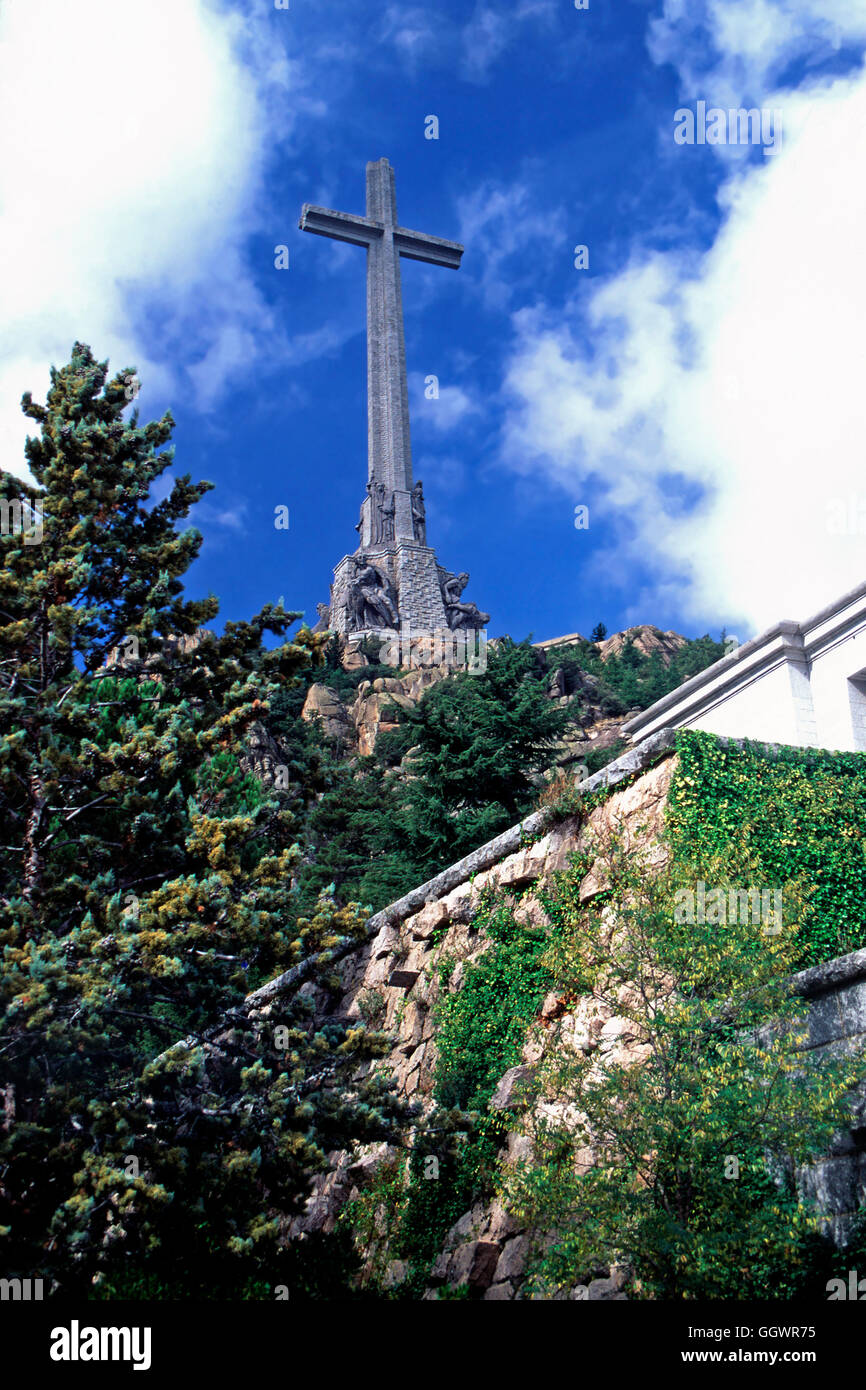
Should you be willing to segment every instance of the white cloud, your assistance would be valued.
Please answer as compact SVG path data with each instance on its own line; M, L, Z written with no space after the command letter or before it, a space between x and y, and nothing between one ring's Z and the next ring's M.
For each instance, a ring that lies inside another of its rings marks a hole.
M427 378L420 373L409 373L409 384L413 425L430 428L441 433L448 432L471 416L481 413L481 407L478 401L461 386L439 383L437 388L438 394L434 397L428 397Z
M488 6L479 6L463 32L463 74L471 80L480 82L487 77L490 68L507 48L510 36L510 27L501 10Z
M272 48L266 53L255 28L201 0L149 0L146 5L117 4L115 0L75 0L75 5L58 5L51 0L8 0L0 13L0 289L5 331L0 356L0 443L4 467L23 472L21 444L28 428L18 407L24 389L43 399L49 363L64 364L76 337L89 342L100 357L110 356L113 368L135 363L142 374L145 397L178 390L164 362L190 368L204 408L252 347L251 339L277 331L244 265L241 250L259 194L266 129L262 93L270 82L282 87L291 76ZM136 311L145 306L160 340L159 361L150 359L136 326Z
M490 308L504 308L520 288L529 289L536 281L539 267L545 257L569 255L565 214L563 208L553 209L536 199L528 182L518 180L509 186L486 182L460 199L460 240L469 248L460 273L479 286L486 304Z
M469 81L480 83L488 80L494 67L506 51L520 39L522 26L527 23L537 25L546 25L553 21L557 12L557 0L523 0L519 4L504 8L500 5L478 4L470 19L462 31L461 40L462 53L461 74Z
M524 24L547 25L555 19L561 0L521 0L506 7L479 1L465 24L452 24L438 12L424 5L392 4L387 7L377 30L379 42L393 46L402 61L414 72L422 62L428 65L446 64L459 67L460 75L469 82L480 83L488 81L498 62L519 39Z
M664 0L662 15L650 21L648 33L650 52L656 62L673 64L679 71L683 93L688 97L703 97L719 105L759 96L782 81L786 66L800 58L813 66L838 52L844 43L858 45L866 41L866 0Z
M637 565L654 565L653 595L676 598L679 608L700 621L743 618L756 630L783 616L800 618L865 577L866 553L862 536L838 537L827 530L830 499L866 492L866 365L862 325L866 316L866 259L863 255L866 195L861 171L866 163L866 77L860 72L801 94L773 95L773 105L784 105L786 136L781 150L761 166L739 167L722 188L725 216L713 248L698 260L670 253L644 258L589 294L575 299L566 318L536 308L516 315L516 347L506 377L505 455L521 472L541 467L580 501L606 493L611 551L598 560L598 572L616 565L627 586ZM696 511L683 503L698 488L706 492Z
M413 70L421 60L428 61L442 53L446 45L446 32L440 18L434 24L434 17L426 7L420 5L410 6L402 4L389 5L382 19L379 29L381 42L392 44L404 62Z

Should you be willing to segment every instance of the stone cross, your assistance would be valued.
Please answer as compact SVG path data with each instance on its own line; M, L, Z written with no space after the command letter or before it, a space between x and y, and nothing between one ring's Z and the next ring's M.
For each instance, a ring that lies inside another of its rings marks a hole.
M304 204L299 226L302 230L367 247L368 492L368 498L374 497L376 488L383 489L387 504L393 498L395 541L416 541L412 513L412 471L404 330L399 259L404 257L454 269L459 268L464 248L461 244L403 228L397 222L394 171L386 158L366 164L366 217ZM366 499L362 512L362 546L374 539L371 501Z

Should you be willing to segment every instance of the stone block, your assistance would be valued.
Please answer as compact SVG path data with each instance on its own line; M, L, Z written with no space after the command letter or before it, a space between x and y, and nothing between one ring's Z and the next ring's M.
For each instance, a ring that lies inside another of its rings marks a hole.
M520 1108L527 1103L529 1086L534 1074L534 1068L524 1065L518 1065L509 1069L500 1080L489 1103L491 1109L501 1111Z
M500 1246L494 1242L474 1241L457 1248L452 1258L450 1269L450 1280L458 1285L468 1284L474 1290L486 1290L492 1282L500 1255Z
M514 1297L514 1291L512 1285L508 1282L492 1284L485 1292L482 1297L482 1301L511 1301Z
M423 1039L424 1026L428 1016L427 1011L421 1008L415 1003L409 1003L405 1009L400 1025L398 1046L407 1054L415 1051Z
M431 947L426 941L414 942L406 958L402 963L402 968L409 971L416 970L420 975L425 970Z
M497 875L500 887L508 887L520 885L533 880L538 874L539 870L536 864L531 871L527 863L527 852L523 850L504 859L498 868Z
M385 1288L391 1288L396 1287L403 1283L408 1276L410 1267L408 1262L400 1260L393 1260L387 1265L383 1279L383 1284Z
M616 1264L611 1267L609 1277L595 1280L588 1285L587 1297L589 1301L625 1301L627 1296L623 1291L628 1282L630 1271L627 1265L621 1264Z
M448 919L448 913L445 903L441 900L437 900L428 903L405 924L417 940L427 940L437 928L443 925Z
M387 1144L378 1144L369 1152L364 1154L351 1164L348 1169L348 1177L356 1188L363 1189L369 1186L382 1167L386 1165L397 1157L398 1151L395 1147Z
M523 1161L530 1161L533 1154L533 1145L531 1137L527 1135L512 1132L507 1135L506 1148L506 1161L513 1164Z
M517 1222L507 1211L500 1198L494 1198L488 1209L488 1215L480 1234L482 1238L494 1240L501 1243L508 1238L519 1233L520 1229Z
M445 1250L452 1251L458 1246L466 1242L467 1238L480 1228L483 1213L479 1207L474 1207L460 1217L446 1234L443 1244Z
M812 998L809 1002L809 1042L812 1047L840 1039L866 1033L866 980L859 979L846 986Z
M384 985L392 972L390 954L371 961L364 975L361 988L368 989Z
M448 918L451 922L468 923L475 914L477 894L473 894L471 886L467 883L460 885L449 893L444 900Z
M419 969L408 969L404 967L400 967L391 971L387 981L388 985L392 987L408 990L412 988L421 973Z
M508 1240L504 1246L498 1260L493 1278L497 1283L520 1278L523 1274L529 1249L529 1238L524 1235Z
M587 1301L626 1301L626 1295L617 1289L612 1279L599 1279L591 1282L588 1287Z
M378 932L371 944L370 953L372 959L378 959L392 954L399 947L401 936L399 927L392 923L388 923Z
M543 929L549 927L549 918L541 902L534 896L525 896L519 903L514 914L516 921L525 925L536 928Z

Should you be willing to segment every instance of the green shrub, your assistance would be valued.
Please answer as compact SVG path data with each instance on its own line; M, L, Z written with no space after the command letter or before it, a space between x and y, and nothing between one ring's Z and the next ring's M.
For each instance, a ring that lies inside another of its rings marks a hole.
M668 797L668 821L674 853L697 864L724 851L733 840L744 835L754 855L762 885L779 886L798 878L811 888L809 914L803 930L801 964L813 964L866 946L866 755L786 747L772 748L750 743L741 748L699 731L681 731L677 738L678 765Z
M551 976L541 960L549 941L545 931L516 922L510 905L491 896L474 921L476 926L484 928L492 944L479 958L466 966L463 985L455 994L442 994L438 1008L437 1066L433 1091L441 1106L484 1111L496 1085L506 1070L519 1061L528 1023L536 1013L551 983Z

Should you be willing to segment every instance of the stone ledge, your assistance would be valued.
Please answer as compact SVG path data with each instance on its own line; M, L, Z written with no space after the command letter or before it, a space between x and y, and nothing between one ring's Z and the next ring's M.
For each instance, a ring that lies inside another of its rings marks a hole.
M398 925L430 903L443 898L477 874L526 846L526 839L552 828L547 809L535 812L377 913L368 920L363 937L357 940L345 941L331 951L325 959L335 961L366 945L386 927ZM605 787L614 787L634 775L641 773L674 748L677 730L671 727L659 730L598 772L576 784L578 790L588 794ZM316 957L309 957L246 997L244 1007L248 1010L261 1009L303 981L322 961ZM190 1045L188 1039L169 1050Z
M791 982L793 991L804 997L811 997L835 990L841 986L866 976L866 949L862 949L809 968L793 976Z
M552 828L549 824L547 811L542 810L533 813L385 908L370 919L370 928L378 931L383 926L401 922L427 905L445 897L478 873L494 866L508 856L526 847L526 838ZM673 749L677 730L662 729L596 773L576 784L576 789L588 795L603 787L614 787L627 778L645 771L659 758Z

